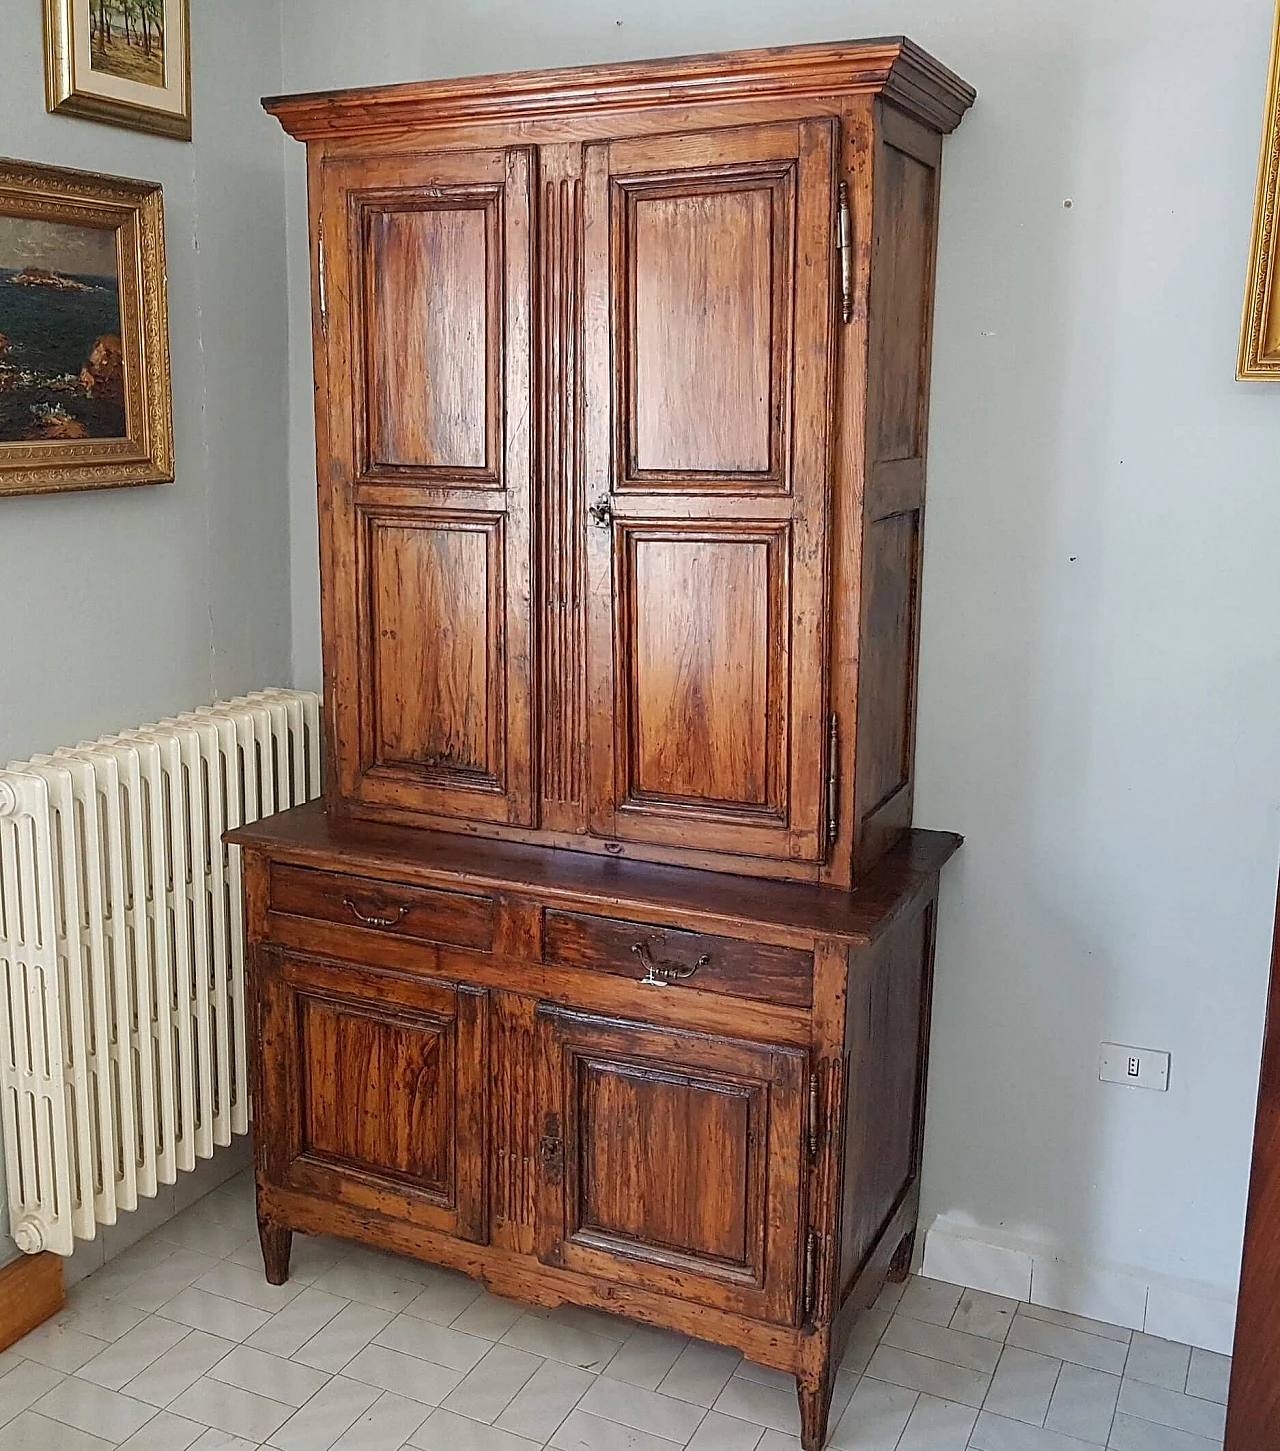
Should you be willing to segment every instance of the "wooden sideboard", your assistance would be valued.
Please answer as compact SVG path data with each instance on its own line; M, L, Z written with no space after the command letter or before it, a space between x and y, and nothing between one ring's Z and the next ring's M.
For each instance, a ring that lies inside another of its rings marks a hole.
M258 1203L268 1278L285 1277L292 1230L337 1231L457 1266L523 1299L596 1305L723 1342L799 1377L806 1451L824 1440L833 1370L856 1311L909 1262L916 1215L938 876L958 837L911 830L931 321L942 143L974 92L907 40L845 43L276 99L265 104L308 149L325 690L326 800L243 831L253 994Z

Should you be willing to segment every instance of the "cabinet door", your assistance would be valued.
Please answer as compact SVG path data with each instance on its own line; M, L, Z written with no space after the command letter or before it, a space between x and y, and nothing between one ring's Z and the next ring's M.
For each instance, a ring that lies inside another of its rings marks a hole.
M833 123L819 120L588 147L585 193L587 483L593 522L588 529L591 829L615 838L810 861L822 856L826 621L824 591L832 333Z
M794 1324L798 1311L803 1055L795 1051L619 1023L542 1006L539 1012L542 1177L538 1229L539 1257L606 1281L635 1285L780 1324Z
M322 168L321 330L327 367L327 435L320 438L324 610L335 735L332 750L339 796L368 805L526 825L532 820L530 681L530 206L528 153L516 150L342 161Z
M476 1241L485 1240L485 996L482 992L261 949L256 964L260 1025L260 1064L254 1103L259 1150L274 1184Z

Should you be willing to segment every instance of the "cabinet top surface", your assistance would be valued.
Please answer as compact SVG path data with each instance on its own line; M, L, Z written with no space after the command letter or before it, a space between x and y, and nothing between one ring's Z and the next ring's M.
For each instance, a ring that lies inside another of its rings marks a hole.
M558 69L435 80L405 84L265 98L263 104L293 137L308 140L421 127L504 121L778 97L881 93L938 131L951 132L977 96L975 90L908 38L892 38L824 43Z
M751 879L694 869L599 857L571 851L332 818L318 800L227 833L226 840L283 862L412 880L532 892L540 896L620 906L651 906L685 913L692 919L733 923L754 923L867 943L877 938L932 885L939 871L963 841L958 834L914 829L852 890L802 883Z

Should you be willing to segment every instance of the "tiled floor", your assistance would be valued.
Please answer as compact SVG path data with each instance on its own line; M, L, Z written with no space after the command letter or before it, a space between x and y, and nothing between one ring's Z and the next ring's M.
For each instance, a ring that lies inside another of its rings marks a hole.
M263 1279L253 1219L251 1180L240 1175L73 1288L64 1311L0 1357L0 1451L242 1451L261 1446L288 1451L536 1451L798 1451L796 1399L791 1379L727 1351L588 1310L531 1311L493 1296L460 1276L381 1252L296 1235L290 1284L273 1289ZM838 1377L830 1445L848 1451L1206 1451L1222 1444L1227 1359L1089 1321L917 1278L888 1292L862 1319Z

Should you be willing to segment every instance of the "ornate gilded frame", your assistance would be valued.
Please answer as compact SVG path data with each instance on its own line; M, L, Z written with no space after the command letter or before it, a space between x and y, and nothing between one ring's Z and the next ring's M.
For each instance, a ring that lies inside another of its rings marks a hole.
M0 443L0 495L75 490L171 482L175 478L162 191L160 185L44 166L0 158L0 214L66 224L98 227L115 231L125 376L126 438Z
M1277 207L1280 202L1280 6L1278 10L1272 41L1266 111L1259 167L1253 231L1237 373L1239 380L1280 380L1280 288L1277 284L1277 264L1280 260L1277 231Z
M177 13L181 16L182 40L180 64L181 109L151 106L102 94L93 89L88 78L76 74L76 0L44 0L47 111L93 120L186 141L191 140L191 57L189 0L174 0Z

